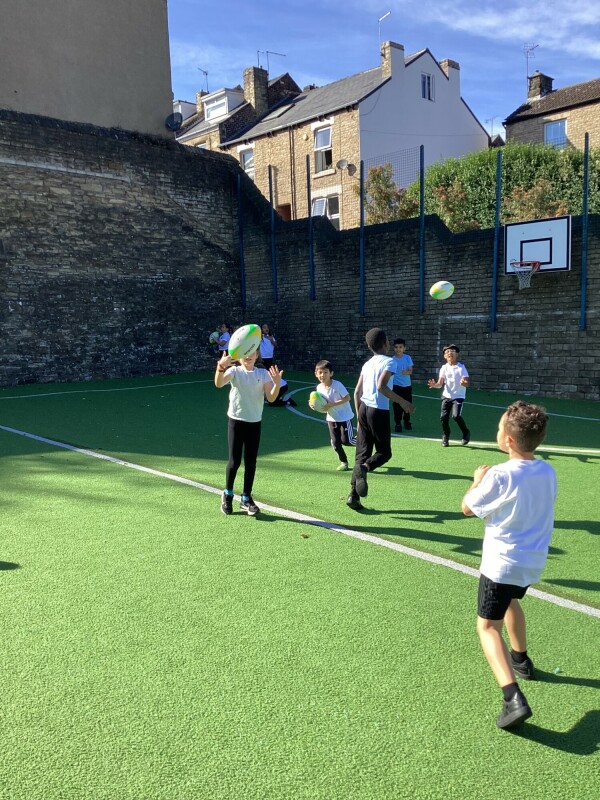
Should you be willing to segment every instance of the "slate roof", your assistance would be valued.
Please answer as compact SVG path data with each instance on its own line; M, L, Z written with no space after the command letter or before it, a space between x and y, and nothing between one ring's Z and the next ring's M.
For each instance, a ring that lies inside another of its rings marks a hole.
M503 124L509 124L529 118L534 117L600 101L600 78L577 84L553 91L538 99L531 99L523 104L507 117Z
M287 98L275 108L271 110L258 122L242 133L222 143L227 145L259 136L327 115L347 106L352 106L369 95L389 79L382 77L381 66L339 80L321 87L306 91L295 97Z

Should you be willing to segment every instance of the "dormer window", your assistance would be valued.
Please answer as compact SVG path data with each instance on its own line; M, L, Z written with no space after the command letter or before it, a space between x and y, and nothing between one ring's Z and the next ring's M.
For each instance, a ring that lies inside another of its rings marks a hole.
M227 98L223 96L209 101L204 101L205 119L208 120L223 116L227 113Z

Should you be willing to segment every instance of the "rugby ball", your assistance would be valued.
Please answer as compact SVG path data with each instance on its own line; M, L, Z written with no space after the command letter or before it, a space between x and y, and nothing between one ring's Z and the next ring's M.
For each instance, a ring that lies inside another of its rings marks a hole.
M323 410L323 406L327 404L328 400L315 390L311 392L308 402L309 405L312 410L321 413L328 413Z
M248 324L237 329L231 336L228 347L228 353L232 359L237 360L245 358L251 355L258 349L261 339L261 328L255 324Z
M215 344L219 341L220 335L219 331L214 331L209 335L209 339L208 340L210 344Z
M449 298L454 293L454 285L448 281L441 280L432 285L429 291L431 297L436 300L444 300Z

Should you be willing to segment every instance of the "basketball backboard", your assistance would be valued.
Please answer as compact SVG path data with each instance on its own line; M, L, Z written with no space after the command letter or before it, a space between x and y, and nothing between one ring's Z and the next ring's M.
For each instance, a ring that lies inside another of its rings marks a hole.
M524 222L505 224L505 274L510 274L514 272L511 266L511 262L536 261L540 263L540 272L570 270L571 246L571 216L566 216Z

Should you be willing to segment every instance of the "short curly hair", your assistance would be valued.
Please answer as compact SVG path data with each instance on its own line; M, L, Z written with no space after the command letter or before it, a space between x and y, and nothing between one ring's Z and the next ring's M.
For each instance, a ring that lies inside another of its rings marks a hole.
M504 429L506 433L512 437L521 451L526 452L533 452L542 443L545 438L548 420L548 415L543 407L519 400L509 406L505 413Z
M379 353L384 349L387 338L386 332L380 328L371 328L366 334L365 338L367 346L375 353Z

